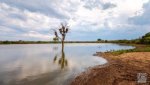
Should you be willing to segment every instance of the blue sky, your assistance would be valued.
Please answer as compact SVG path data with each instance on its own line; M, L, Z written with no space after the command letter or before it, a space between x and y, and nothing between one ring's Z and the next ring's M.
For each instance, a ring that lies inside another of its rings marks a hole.
M64 22L69 24L70 28L70 31L67 36L67 40L97 40L98 38L111 40L118 39L134 39L139 37L150 31L150 0L0 0L0 40L51 40L54 36L53 31L50 29L58 29L60 24L60 23Z

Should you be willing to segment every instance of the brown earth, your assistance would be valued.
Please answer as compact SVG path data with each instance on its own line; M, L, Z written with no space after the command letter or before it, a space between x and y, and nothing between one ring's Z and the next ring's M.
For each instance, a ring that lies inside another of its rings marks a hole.
M109 61L108 62L106 65L102 66L97 66L88 70L88 71L82 73L82 74L75 78L75 80L70 84L73 85L150 85L150 52L134 52L130 53L125 53L118 56L114 56L110 53L97 53L98 56L102 56ZM147 79L146 82L138 82L138 80L144 79L144 78ZM142 77L137 75L139 75L139 73L143 73L141 74L145 77L138 79L138 77Z

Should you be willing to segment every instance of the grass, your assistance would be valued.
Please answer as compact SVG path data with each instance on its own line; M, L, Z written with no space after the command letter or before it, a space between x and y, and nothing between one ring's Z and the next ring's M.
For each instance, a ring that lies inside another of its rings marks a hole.
M115 51L114 50L109 52L114 55L119 55L124 53L135 52L150 52L150 45L141 45L133 44L135 45L131 45L135 47L134 49L123 50L119 50Z

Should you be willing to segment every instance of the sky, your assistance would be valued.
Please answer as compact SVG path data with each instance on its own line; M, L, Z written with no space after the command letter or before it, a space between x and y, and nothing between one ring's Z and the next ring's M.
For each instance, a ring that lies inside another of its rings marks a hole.
M127 39L133 39L138 38L148 32L150 32L150 0L0 0L0 40L25 40L36 41L41 40L43 41L52 40L54 36L54 34L52 29L56 29L56 30L60 27L60 23L66 23L68 24L70 29L68 35L67 33L66 40L78 41L76 40L90 41L97 40L98 38L106 40Z

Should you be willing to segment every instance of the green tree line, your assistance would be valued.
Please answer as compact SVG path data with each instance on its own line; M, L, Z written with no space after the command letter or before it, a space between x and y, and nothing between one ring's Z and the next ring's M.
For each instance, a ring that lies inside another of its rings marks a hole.
M147 33L143 36L137 39L129 40L124 39L122 40L108 40L110 41L107 40L97 39L98 42L113 43L123 43L136 44L150 44L150 32Z

